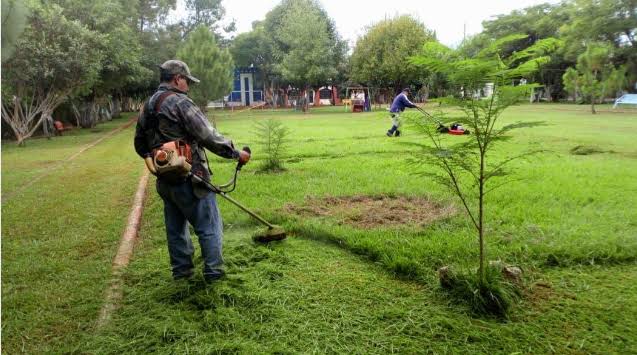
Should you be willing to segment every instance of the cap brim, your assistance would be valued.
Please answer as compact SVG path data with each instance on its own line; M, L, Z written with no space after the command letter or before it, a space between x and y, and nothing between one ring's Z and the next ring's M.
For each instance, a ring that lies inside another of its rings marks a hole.
M200 81L200 80L192 76L188 75L185 76L190 80L195 83L199 83Z

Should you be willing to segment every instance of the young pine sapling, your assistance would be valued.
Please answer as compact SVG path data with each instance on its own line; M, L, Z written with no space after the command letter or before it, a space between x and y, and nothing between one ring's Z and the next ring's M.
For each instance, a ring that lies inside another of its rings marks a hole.
M508 181L507 163L535 152L531 151L494 160L491 155L497 144L509 138L508 133L513 129L532 126L538 123L518 123L502 126L497 123L503 111L526 96L536 84L512 85L519 78L527 78L541 66L551 60L548 54L558 48L559 42L551 38L538 41L532 46L503 59L502 48L507 44L525 37L524 35L513 35L495 41L473 58L464 58L460 52L452 50L436 42L425 43L421 54L410 58L411 62L432 72L445 75L456 95L444 100L458 108L461 114L452 121L462 124L472 134L459 137L451 137L438 133L436 122L449 122L450 118L442 112L434 113L431 118L424 115L412 120L430 144L420 144L421 150L411 162L419 166L420 174L430 177L450 188L460 200L477 234L479 251L479 264L476 283L481 293L486 292L497 304L506 305L506 300L499 299L491 286L493 279L487 271L485 265L485 200L489 193ZM492 86L492 95L483 99L479 94L487 85ZM437 168L432 172L430 166ZM502 180L496 184L496 179Z

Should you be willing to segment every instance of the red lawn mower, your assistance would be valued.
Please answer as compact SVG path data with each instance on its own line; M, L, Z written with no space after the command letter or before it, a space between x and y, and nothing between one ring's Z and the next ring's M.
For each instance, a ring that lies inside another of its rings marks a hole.
M438 120L433 116L419 107L415 108L422 113L426 117L438 124L437 131L442 134L461 135L466 135L470 134L470 131L465 129L461 124L457 123L452 124L448 127Z

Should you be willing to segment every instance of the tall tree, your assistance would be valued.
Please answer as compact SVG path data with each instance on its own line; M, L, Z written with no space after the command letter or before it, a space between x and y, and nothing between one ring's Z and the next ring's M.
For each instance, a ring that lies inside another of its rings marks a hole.
M188 37L188 39L177 52L177 58L187 63L191 71L201 82L193 85L190 92L190 96L197 105L205 112L209 101L220 98L232 89L232 81L233 77L232 73L233 67L232 57L227 49L221 49L216 43L215 37L208 27L202 25L196 28Z
M206 26L211 32L215 34L217 41L222 41L223 39L220 33L219 23L225 15L225 9L222 5L222 0L186 0L185 4L187 15L185 19L181 21L182 31L182 38L186 38L194 29L200 26ZM233 22L221 29L225 32L231 32L235 30L235 23Z
M613 47L613 64L617 66L625 64L631 83L635 83L637 79L637 1L633 0L574 0L569 7L571 21L565 23L560 29L561 37L567 45L564 52L566 58L574 61L587 50L587 44L605 42Z
M78 108L74 106L78 121L83 127L89 127L94 125L103 110L117 114L120 109L119 99L125 86L138 80L145 80L153 73L149 69L144 67L141 62L141 46L139 37L136 32L132 18L127 10L127 3L122 0L96 0L89 2L81 0L51 0L63 8L64 16L70 19L79 21L89 29L102 34L103 38L100 49L104 54L99 78L94 84L89 93L83 99Z
M433 34L424 25L411 16L404 15L398 17L381 21L370 27L365 34L357 42L351 57L352 79L359 82L379 87L390 87L398 90L402 87L414 83L418 83L423 75L422 71L406 59L410 56L416 55L426 41L433 39Z
M282 81L303 89L314 86L325 85L335 80L338 74L336 69L345 59L347 48L346 42L340 38L334 23L317 1L313 0L285 0L267 14L263 26L266 35L271 36L273 67L272 73L280 74Z
M136 26L139 32L148 31L164 25L167 17L171 9L176 9L176 0L135 0L129 3L135 11L135 14L138 16L136 20Z
M572 15L566 2L557 4L541 4L514 11L508 14L496 16L493 20L483 21L483 31L480 35L469 40L462 44L463 52L476 54L482 49L489 45L489 41L497 40L513 34L526 33L526 37L509 43L502 49L504 57L516 52L522 51L531 46L539 40L558 36L561 26L570 21ZM561 97L563 91L561 76L568 67L574 65L574 61L566 59L562 53L556 52L551 54L551 61L538 71L529 74L531 78L524 78L531 82L535 82L541 84L543 91L549 100L555 100Z
M70 96L84 93L89 90L98 78L103 55L99 47L104 38L97 33L89 30L78 23L67 19L58 5L50 4L35 5L31 10L28 25L16 44L16 50L13 56L2 64L2 82L3 86L2 109L2 117L12 128L19 144L32 135L43 121L52 122L51 116L56 107Z
M565 85L574 90L578 90L591 104L591 113L596 114L595 106L596 102L602 102L607 95L612 95L623 88L626 84L626 70L624 66L615 69L612 63L612 47L606 43L589 43L585 52L580 55L577 62L576 71L571 69L564 74L563 78Z

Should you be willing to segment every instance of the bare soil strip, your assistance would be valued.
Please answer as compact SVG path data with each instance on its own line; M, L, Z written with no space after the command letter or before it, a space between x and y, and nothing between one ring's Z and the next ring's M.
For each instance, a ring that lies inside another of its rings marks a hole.
M371 196L358 195L350 196L314 198L307 198L302 206L288 204L283 207L284 211L288 213L307 217L328 218L336 219L338 224L347 224L361 229L394 228L409 225L425 226L437 220L446 218L456 213L455 206L441 204L423 197L377 195Z
M128 219L128 221L120 242L118 251L113 261L112 274L109 287L106 292L105 302L100 312L97 324L98 328L104 326L110 319L113 312L117 307L122 297L122 283L121 276L122 272L128 264L131 258L134 246L136 242L144 206L144 200L149 177L148 169L144 168L145 171L140 179L138 187Z
M100 138L88 144L83 147L77 152L72 155L66 159L61 161L57 164L53 166L44 173L37 176L21 187L15 191L2 195L2 202L3 203L9 200L13 197L23 192L31 186L45 177L49 175L60 167L65 163L71 161L89 149L95 146L104 140L125 129L131 126L137 119L137 115L126 123L119 127L114 129L106 134Z

